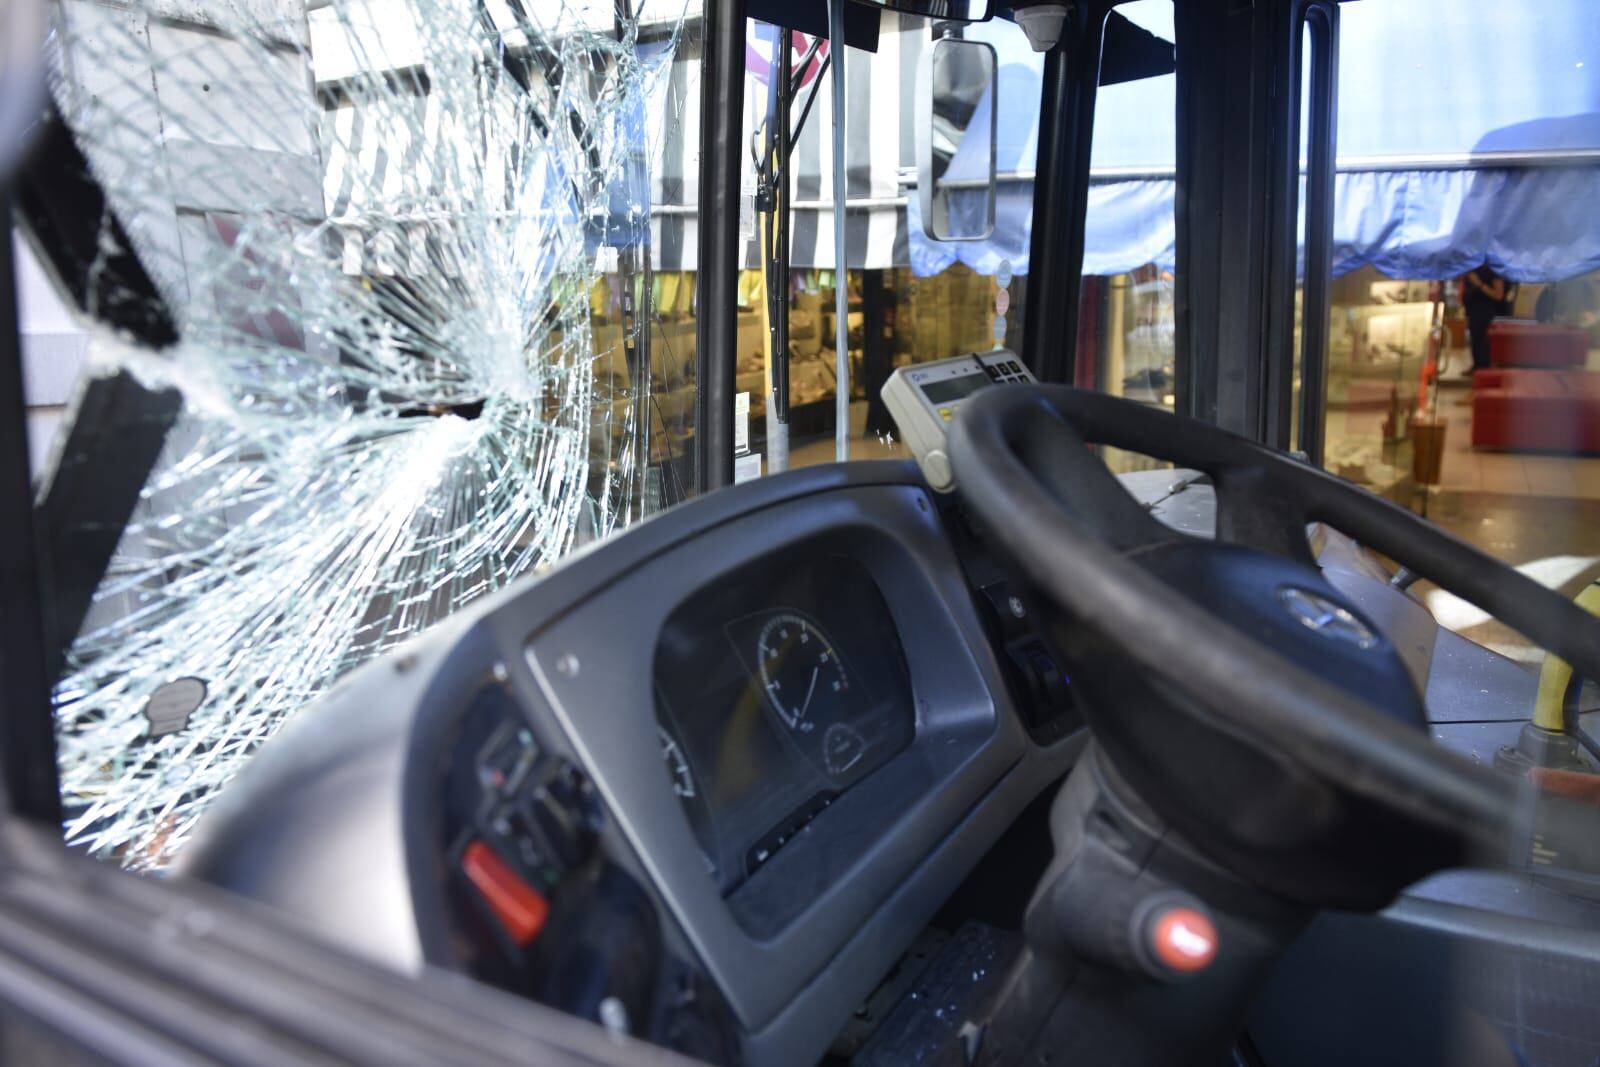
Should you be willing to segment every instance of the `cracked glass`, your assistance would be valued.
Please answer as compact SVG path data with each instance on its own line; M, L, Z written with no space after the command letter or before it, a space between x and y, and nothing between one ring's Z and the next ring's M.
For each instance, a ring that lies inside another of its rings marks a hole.
M143 295L90 286L79 375L37 477L42 502L109 455L85 456L84 439L119 440L95 387L132 380L142 396L173 399L124 416L153 443L136 498L63 649L55 706L67 841L140 870L161 867L181 848L205 808L254 751L342 675L489 593L684 496L693 403L690 279L653 248L694 212L691 62L699 57L698 5L678 0L606 3L505 0L66 0L54 9L50 96L107 198L89 276L110 264L119 227L154 287ZM161 302L178 339L158 349L106 324L107 303ZM94 533L94 509L80 508L66 534Z

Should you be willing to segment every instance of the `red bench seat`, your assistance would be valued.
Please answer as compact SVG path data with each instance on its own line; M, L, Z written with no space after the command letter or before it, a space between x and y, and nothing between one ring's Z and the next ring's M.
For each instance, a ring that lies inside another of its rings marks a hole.
M1488 333L1491 364L1495 368L1581 367L1586 363L1588 348L1588 332L1579 328L1521 320L1499 320L1490 325Z
M1472 443L1474 447L1562 452L1600 452L1600 372L1553 370L1489 370L1478 371L1474 376Z

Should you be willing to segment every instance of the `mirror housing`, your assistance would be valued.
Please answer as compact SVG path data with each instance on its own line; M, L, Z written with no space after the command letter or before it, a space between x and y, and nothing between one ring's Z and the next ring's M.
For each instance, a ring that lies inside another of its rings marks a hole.
M918 70L917 187L923 230L930 239L943 242L982 241L993 235L996 214L998 86L997 54L988 43L943 36L924 53Z

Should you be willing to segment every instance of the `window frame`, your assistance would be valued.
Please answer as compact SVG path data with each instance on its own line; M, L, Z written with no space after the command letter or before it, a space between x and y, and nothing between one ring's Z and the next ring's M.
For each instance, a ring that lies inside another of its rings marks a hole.
M1301 382L1296 446L1316 467L1323 465L1326 422L1327 358L1332 272L1332 229L1337 149L1338 4L1333 0L1303 0L1299 21L1302 41L1310 30L1309 106L1301 108L1300 93L1307 56L1298 54L1295 65L1295 122L1303 112L1308 123L1307 139L1304 272L1302 278L1300 354Z

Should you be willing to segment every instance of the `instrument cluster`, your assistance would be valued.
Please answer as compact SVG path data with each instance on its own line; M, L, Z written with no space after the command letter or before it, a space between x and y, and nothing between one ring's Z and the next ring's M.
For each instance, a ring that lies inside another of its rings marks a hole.
M845 555L765 559L696 594L673 611L663 629L654 662L657 725L666 772L702 847L710 871L724 892L730 892L784 847L843 792L910 744L916 730L911 683L898 633L880 590L861 564Z

